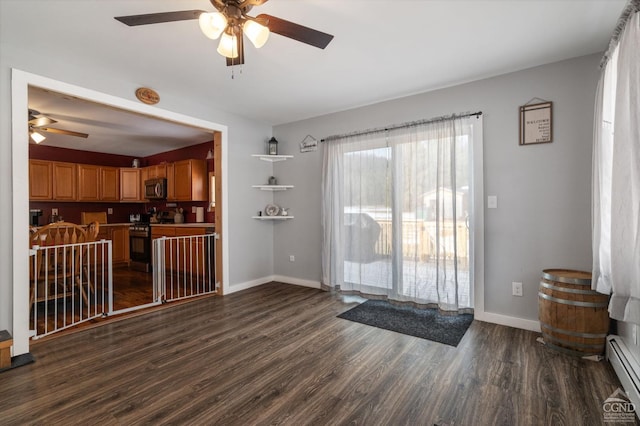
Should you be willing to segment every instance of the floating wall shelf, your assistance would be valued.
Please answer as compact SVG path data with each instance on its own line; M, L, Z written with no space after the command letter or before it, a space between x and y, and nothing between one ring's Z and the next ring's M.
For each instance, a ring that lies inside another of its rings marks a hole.
M284 161L288 159L293 158L293 155L274 155L256 154L252 154L252 157L258 158L261 160L269 162L275 162Z
M252 216L253 219L262 220L281 220L292 219L295 217L293 216Z
M284 191L288 189L294 188L294 186L292 185L252 185L253 188L257 188L264 191Z

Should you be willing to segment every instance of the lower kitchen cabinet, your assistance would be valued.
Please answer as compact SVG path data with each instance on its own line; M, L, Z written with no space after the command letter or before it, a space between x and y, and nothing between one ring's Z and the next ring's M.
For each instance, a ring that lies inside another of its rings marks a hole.
M130 263L129 230L129 225L124 226L110 227L110 238L112 242L112 259L114 265L119 264L119 265L124 264L128 266Z
M112 241L112 261L113 267L128 266L130 265L129 226L128 224L121 225L101 226L96 240L101 240L103 239Z

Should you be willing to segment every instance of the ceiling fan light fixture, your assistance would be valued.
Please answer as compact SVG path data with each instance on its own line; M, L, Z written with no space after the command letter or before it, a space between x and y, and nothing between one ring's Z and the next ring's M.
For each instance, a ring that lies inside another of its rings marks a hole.
M228 58L237 58L239 54L237 48L237 38L235 34L228 32L224 32L221 37L217 50L219 54Z
M33 141L37 144L38 144L45 140L46 138L45 136L37 132L38 131L31 130L30 132L30 136Z
M256 48L261 48L267 41L269 37L270 32L268 28L255 21L251 20L246 20L243 26L243 32L249 39Z
M211 13L202 13L199 17L199 23L201 31L203 32L205 36L211 39L217 39L223 32L227 26L228 22L226 17L222 13L218 12L213 12Z

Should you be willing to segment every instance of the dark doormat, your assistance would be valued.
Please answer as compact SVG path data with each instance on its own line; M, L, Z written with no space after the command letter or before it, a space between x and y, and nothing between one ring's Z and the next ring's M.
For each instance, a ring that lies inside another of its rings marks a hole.
M0 368L0 373L15 368L35 362L34 356L30 353L26 353L24 354L18 355L11 358L11 366L1 369Z
M339 315L337 317L404 334L426 339L456 347L473 321L473 314L445 315L440 314L437 309L420 309L408 306L398 306L382 300L367 300L367 301Z

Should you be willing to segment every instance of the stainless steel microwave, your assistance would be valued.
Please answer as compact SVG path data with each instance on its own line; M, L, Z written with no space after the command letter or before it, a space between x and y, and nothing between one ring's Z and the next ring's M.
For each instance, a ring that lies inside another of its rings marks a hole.
M144 185L145 189L145 198L150 200L154 200L166 199L167 195L167 180L164 178L153 178L145 181Z

